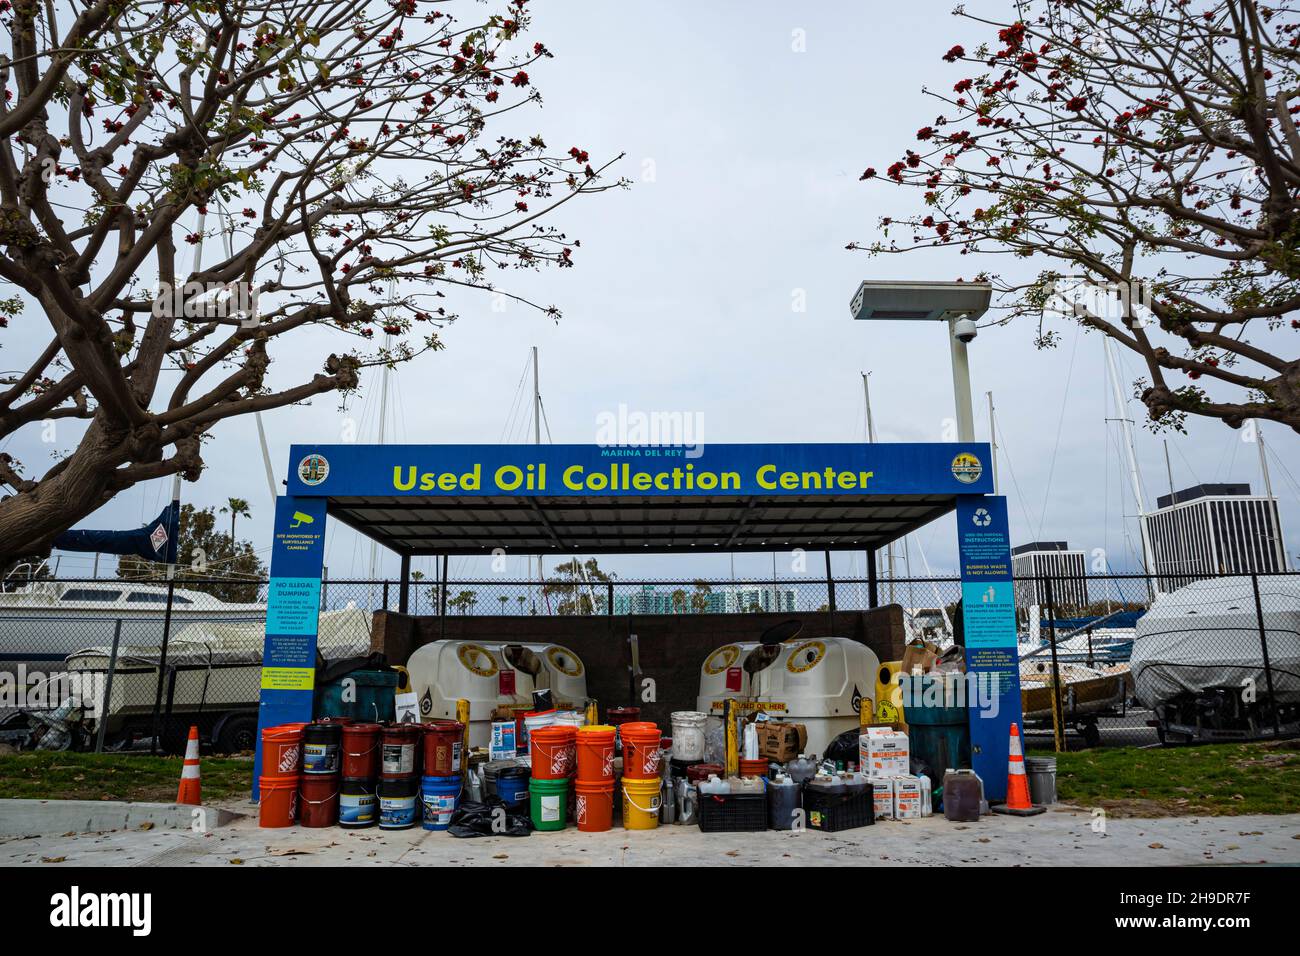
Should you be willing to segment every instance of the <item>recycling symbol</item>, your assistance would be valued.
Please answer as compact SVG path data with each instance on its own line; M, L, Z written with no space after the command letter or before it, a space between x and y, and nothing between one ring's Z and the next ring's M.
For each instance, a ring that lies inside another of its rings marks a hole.
M981 527L988 527L991 523L991 516L988 510L984 508L978 508L973 515L972 520L975 525Z

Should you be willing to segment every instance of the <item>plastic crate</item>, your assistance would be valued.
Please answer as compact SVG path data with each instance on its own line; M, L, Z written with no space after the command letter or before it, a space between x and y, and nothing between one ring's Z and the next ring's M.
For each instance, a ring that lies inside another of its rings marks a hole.
M767 799L765 794L701 794L699 796L698 813L699 827L702 832L746 832L765 831L768 827Z
M832 832L872 825L874 821L874 801L872 788L868 785L863 792L848 794L841 793L831 794L814 787L804 787L803 804L806 824L809 829L827 832Z

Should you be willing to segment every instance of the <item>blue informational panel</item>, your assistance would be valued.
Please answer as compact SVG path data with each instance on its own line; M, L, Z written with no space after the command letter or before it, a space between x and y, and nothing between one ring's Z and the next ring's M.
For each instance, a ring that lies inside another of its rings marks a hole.
M284 496L277 499L267 604L266 637L261 678L259 717L259 745L256 749L253 797L257 800L261 761L260 734L262 728L312 720L321 582L323 567L327 501L323 498Z
M288 490L291 495L444 497L482 495L486 496L545 497L768 495L875 495L991 493L988 444L973 443L845 444L816 443L763 445L709 444L692 447L569 445L293 445Z
M962 587L962 611L967 675L975 675L976 700L968 700L973 768L983 781L987 800L997 803L1006 800L1010 724L1022 724L1016 622L1006 498L1001 496L963 495L957 498L956 514Z

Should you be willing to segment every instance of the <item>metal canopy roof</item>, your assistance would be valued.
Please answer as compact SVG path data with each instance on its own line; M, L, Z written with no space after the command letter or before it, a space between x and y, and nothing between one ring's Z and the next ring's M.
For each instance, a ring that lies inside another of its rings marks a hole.
M879 548L953 510L957 499L953 494L841 495L696 495L690 496L535 496L473 495L327 496L329 515L395 551L410 556L488 554L498 548L517 553L591 553L768 551L790 547L838 550Z

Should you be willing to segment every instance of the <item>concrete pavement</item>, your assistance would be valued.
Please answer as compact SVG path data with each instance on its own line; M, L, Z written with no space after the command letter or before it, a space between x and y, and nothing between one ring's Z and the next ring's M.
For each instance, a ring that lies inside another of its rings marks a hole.
M537 833L525 838L456 839L443 832L322 829L261 830L252 805L228 805L249 815L211 831L134 829L95 834L0 838L0 865L170 866L175 865L263 866L370 865L557 865L832 865L1234 865L1267 864L1300 865L1300 815L1215 817L1109 818L1099 833L1097 820L1088 811L1061 807L1032 818L992 816L973 824L952 824L939 817L910 821L890 821L837 834L795 833L702 834L695 827L667 826L655 831L584 834L571 828L561 833Z

